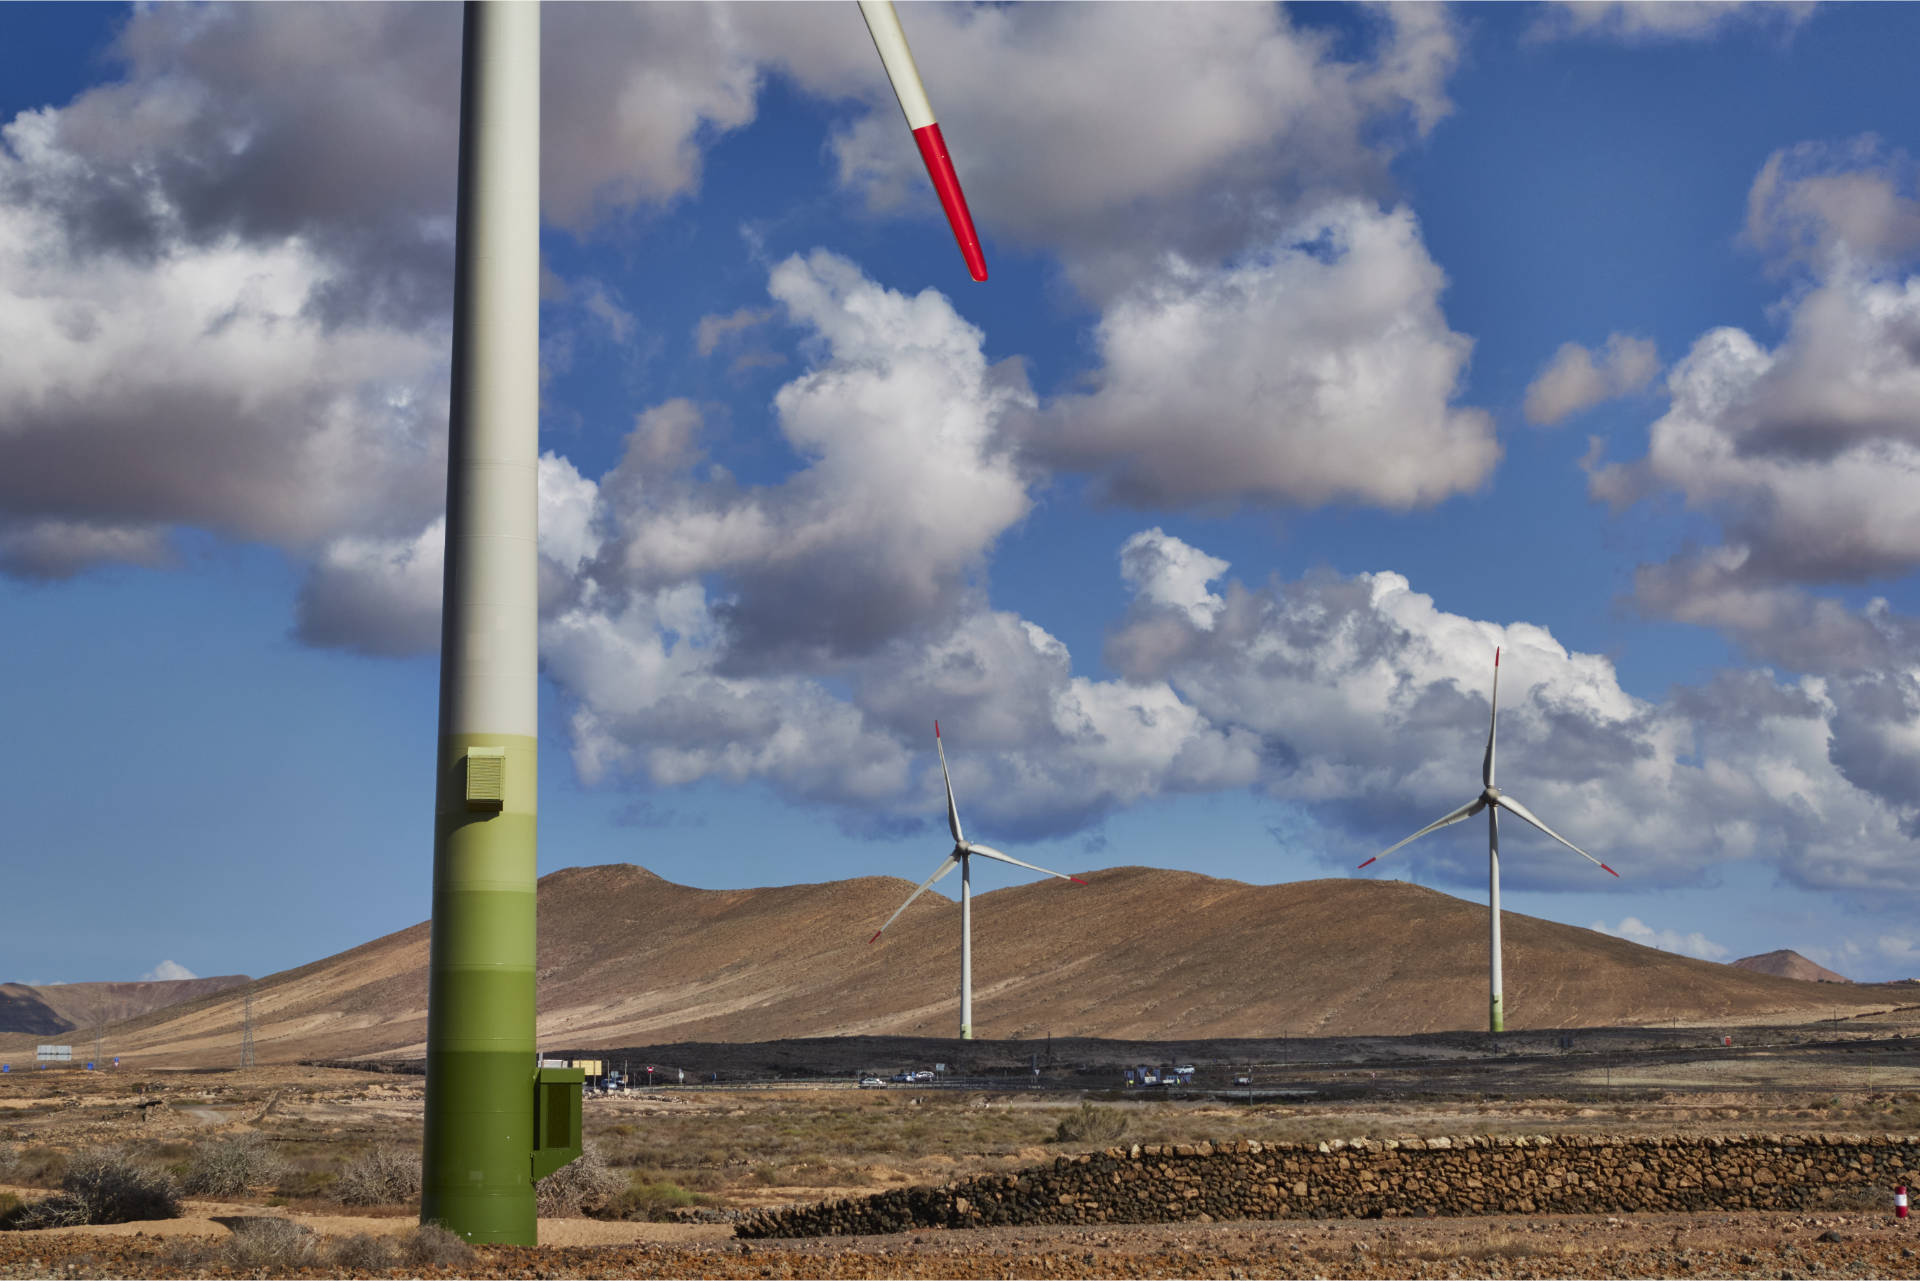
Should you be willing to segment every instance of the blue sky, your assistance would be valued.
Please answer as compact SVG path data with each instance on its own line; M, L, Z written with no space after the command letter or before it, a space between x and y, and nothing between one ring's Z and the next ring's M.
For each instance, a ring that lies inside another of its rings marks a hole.
M1920 18L1909 6L903 6L903 19L973 207L993 278L969 282L852 4L841 6L547 6L544 22L542 869L624 860L708 888L929 872L946 848L930 721L942 720L968 834L1053 868L1158 865L1264 883L1337 875L1475 793L1493 647L1503 645L1501 783L1622 875L1616 882L1513 822L1505 826L1505 905L1719 960L1788 946L1861 980L1920 974L1912 868L1920 864L1920 276L1910 50ZM0 8L0 608L7 625L8 918L0 976L25 983L280 970L421 920L427 914L459 25L454 6L19 6ZM1367 870L1484 900L1483 832L1456 826Z

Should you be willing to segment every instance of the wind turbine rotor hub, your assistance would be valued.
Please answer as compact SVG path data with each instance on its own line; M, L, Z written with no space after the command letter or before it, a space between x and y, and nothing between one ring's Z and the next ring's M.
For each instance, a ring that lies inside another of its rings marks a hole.
M1485 787L1483 794L1483 799L1488 805L1493 805L1498 803L1500 796L1500 790L1495 786L1490 784Z

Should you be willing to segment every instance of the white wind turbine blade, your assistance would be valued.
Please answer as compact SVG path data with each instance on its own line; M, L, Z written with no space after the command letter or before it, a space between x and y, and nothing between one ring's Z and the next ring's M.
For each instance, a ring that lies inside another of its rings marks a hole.
M1080 878L1041 867L1012 857L992 848L976 844L968 846L968 853L989 858L1083 885L1088 883Z
M1477 796L1474 800L1434 822L1420 829L1413 834L1360 864L1358 868L1364 868L1380 858L1392 853L1424 835L1477 814L1485 807L1485 798Z
M1509 795L1502 794L1497 797L1497 805L1509 810L1517 816L1576 853L1587 859L1617 878L1619 874L1607 865L1555 832L1514 798Z
M935 883L960 865L960 859L955 855L950 854L927 880L921 883L896 911L870 939L870 944L878 939L881 935L916 898Z
M936 745L939 755L947 791L947 806L950 829L957 848L965 846L962 830L957 815L957 810L950 778L944 755L944 750L937 719L934 723L936 735Z
M1500 648L1496 647L1491 705L1489 736L1483 763L1483 786L1491 788L1494 784L1495 772L1495 737L1497 725L1497 703Z

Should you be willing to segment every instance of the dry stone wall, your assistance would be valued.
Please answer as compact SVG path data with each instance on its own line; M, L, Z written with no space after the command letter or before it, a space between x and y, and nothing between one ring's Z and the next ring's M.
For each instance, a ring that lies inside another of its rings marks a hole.
M1567 1136L1513 1136L1277 1143L1250 1141L1118 1148L1060 1159L1016 1174L981 1176L940 1187L915 1187L866 1197L764 1212L740 1221L735 1232L742 1237L791 1237L881 1233L931 1227L1518 1213L1548 1214L1721 1209L1812 1209L1844 1196L1882 1191L1890 1205L1894 1186L1920 1180L1920 1136L1740 1135L1674 1138Z

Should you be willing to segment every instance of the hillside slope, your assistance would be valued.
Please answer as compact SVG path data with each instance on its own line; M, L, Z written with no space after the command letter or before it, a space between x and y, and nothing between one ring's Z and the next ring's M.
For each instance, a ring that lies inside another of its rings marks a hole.
M1484 1028L1486 1013L1486 908L1402 882L1336 878L1264 887L1175 871L1126 866L1088 874L1086 887L1039 880L975 898L975 1007L977 1035L1169 1038L1395 1034ZM955 1035L960 917L954 901L925 895L873 946L866 941L913 887L895 877L736 890L701 890L673 884L631 864L556 871L540 881L540 1040L578 1046L846 1035ZM1751 1021L1894 1004L1877 988L1807 983L1666 953L1586 930L1509 913L1505 921L1507 1014L1510 1028ZM429 927L424 923L251 985L259 1061L423 1052ZM226 991L117 1025L108 1051L146 1062L225 1064L238 1055L240 994Z

